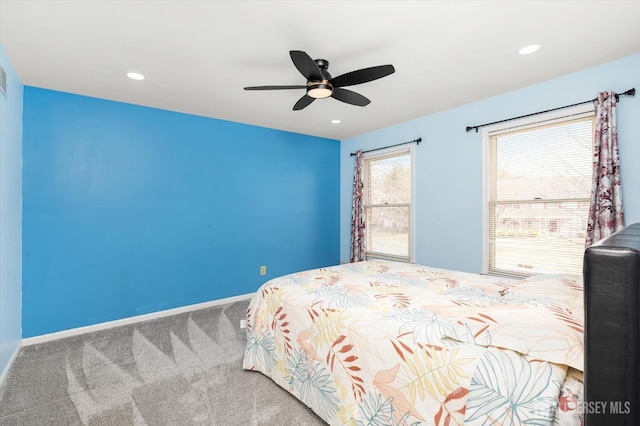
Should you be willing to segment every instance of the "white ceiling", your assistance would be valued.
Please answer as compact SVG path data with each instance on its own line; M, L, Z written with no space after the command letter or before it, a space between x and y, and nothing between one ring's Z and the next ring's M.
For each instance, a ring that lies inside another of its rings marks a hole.
M0 41L25 85L62 91L336 139L343 139L499 94L640 52L640 1L201 1L0 0ZM372 82L349 87L372 100L367 107L351 106L330 98L317 101L302 111L292 111L293 104L304 94L304 90L244 91L245 86L306 83L289 58L289 50L304 50L313 58L327 59L333 76L376 65L393 64L397 73ZM516 55L518 49L534 42L544 46L538 53L527 56ZM148 77L141 83L124 78L125 71L136 70ZM329 123L333 119L342 119L339 125Z

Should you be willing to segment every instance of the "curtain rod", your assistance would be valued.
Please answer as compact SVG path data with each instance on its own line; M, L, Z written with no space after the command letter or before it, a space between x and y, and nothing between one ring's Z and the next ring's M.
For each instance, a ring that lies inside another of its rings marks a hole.
M477 134L479 128L491 125L509 121L532 116L562 109L585 104L596 101L598 99L596 98L590 100L577 103L565 106L542 111L520 116L479 125L471 126L466 126L466 132L468 132L475 128ZM616 102L620 101L619 100L619 96L625 95L628 96L635 96L635 87L624 92L625 93L615 94Z
M366 153L376 151L389 148L407 144L412 143L420 144L422 140L421 137L418 138L410 141L392 145L384 147L377 148L369 150L363 151L361 152ZM357 154L355 153L350 153L350 156L354 156Z

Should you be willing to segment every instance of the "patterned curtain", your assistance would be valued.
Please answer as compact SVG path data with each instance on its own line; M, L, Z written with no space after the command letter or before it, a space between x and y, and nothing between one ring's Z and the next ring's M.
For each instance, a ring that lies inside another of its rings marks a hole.
M363 199L363 159L363 153L359 149L356 154L355 165L353 189L351 232L351 262L356 262L365 260L365 243L366 239L365 230L365 219Z
M616 118L616 94L612 92L600 92L596 101L596 122L594 148L592 186L586 240L586 247L624 228L624 220L621 191L620 169L617 139Z

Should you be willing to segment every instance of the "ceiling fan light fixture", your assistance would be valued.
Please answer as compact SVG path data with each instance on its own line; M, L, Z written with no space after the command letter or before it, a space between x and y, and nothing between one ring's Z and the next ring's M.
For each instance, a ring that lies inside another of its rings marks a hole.
M313 98L318 99L326 98L332 96L333 89L331 85L324 83L313 83L308 86L307 91L307 95Z

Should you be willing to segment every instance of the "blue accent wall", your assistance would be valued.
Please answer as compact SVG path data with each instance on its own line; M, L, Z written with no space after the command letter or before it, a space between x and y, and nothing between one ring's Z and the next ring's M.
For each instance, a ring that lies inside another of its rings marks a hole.
M6 73L7 90L6 97L0 93L0 381L4 375L21 344L22 316L21 310L22 302L22 143L23 125L22 121L23 105L23 85L5 52L0 45L0 64Z
M612 90L620 93L634 87L640 92L640 55L635 55L521 89L362 135L342 141L341 148L341 259L348 262L350 250L351 197L354 160L349 154L359 149L366 150L423 137L423 141L415 150L415 262L425 265L477 273L482 271L483 237L483 149L482 132L465 132L466 126L490 122L572 104L595 98L599 92ZM627 225L640 220L640 93L634 97L622 97L617 109L618 139L621 165L623 200Z
M24 231L23 338L253 292L269 278L297 271L339 263L339 141L35 88L24 87ZM259 265L267 265L267 276L259 276Z

